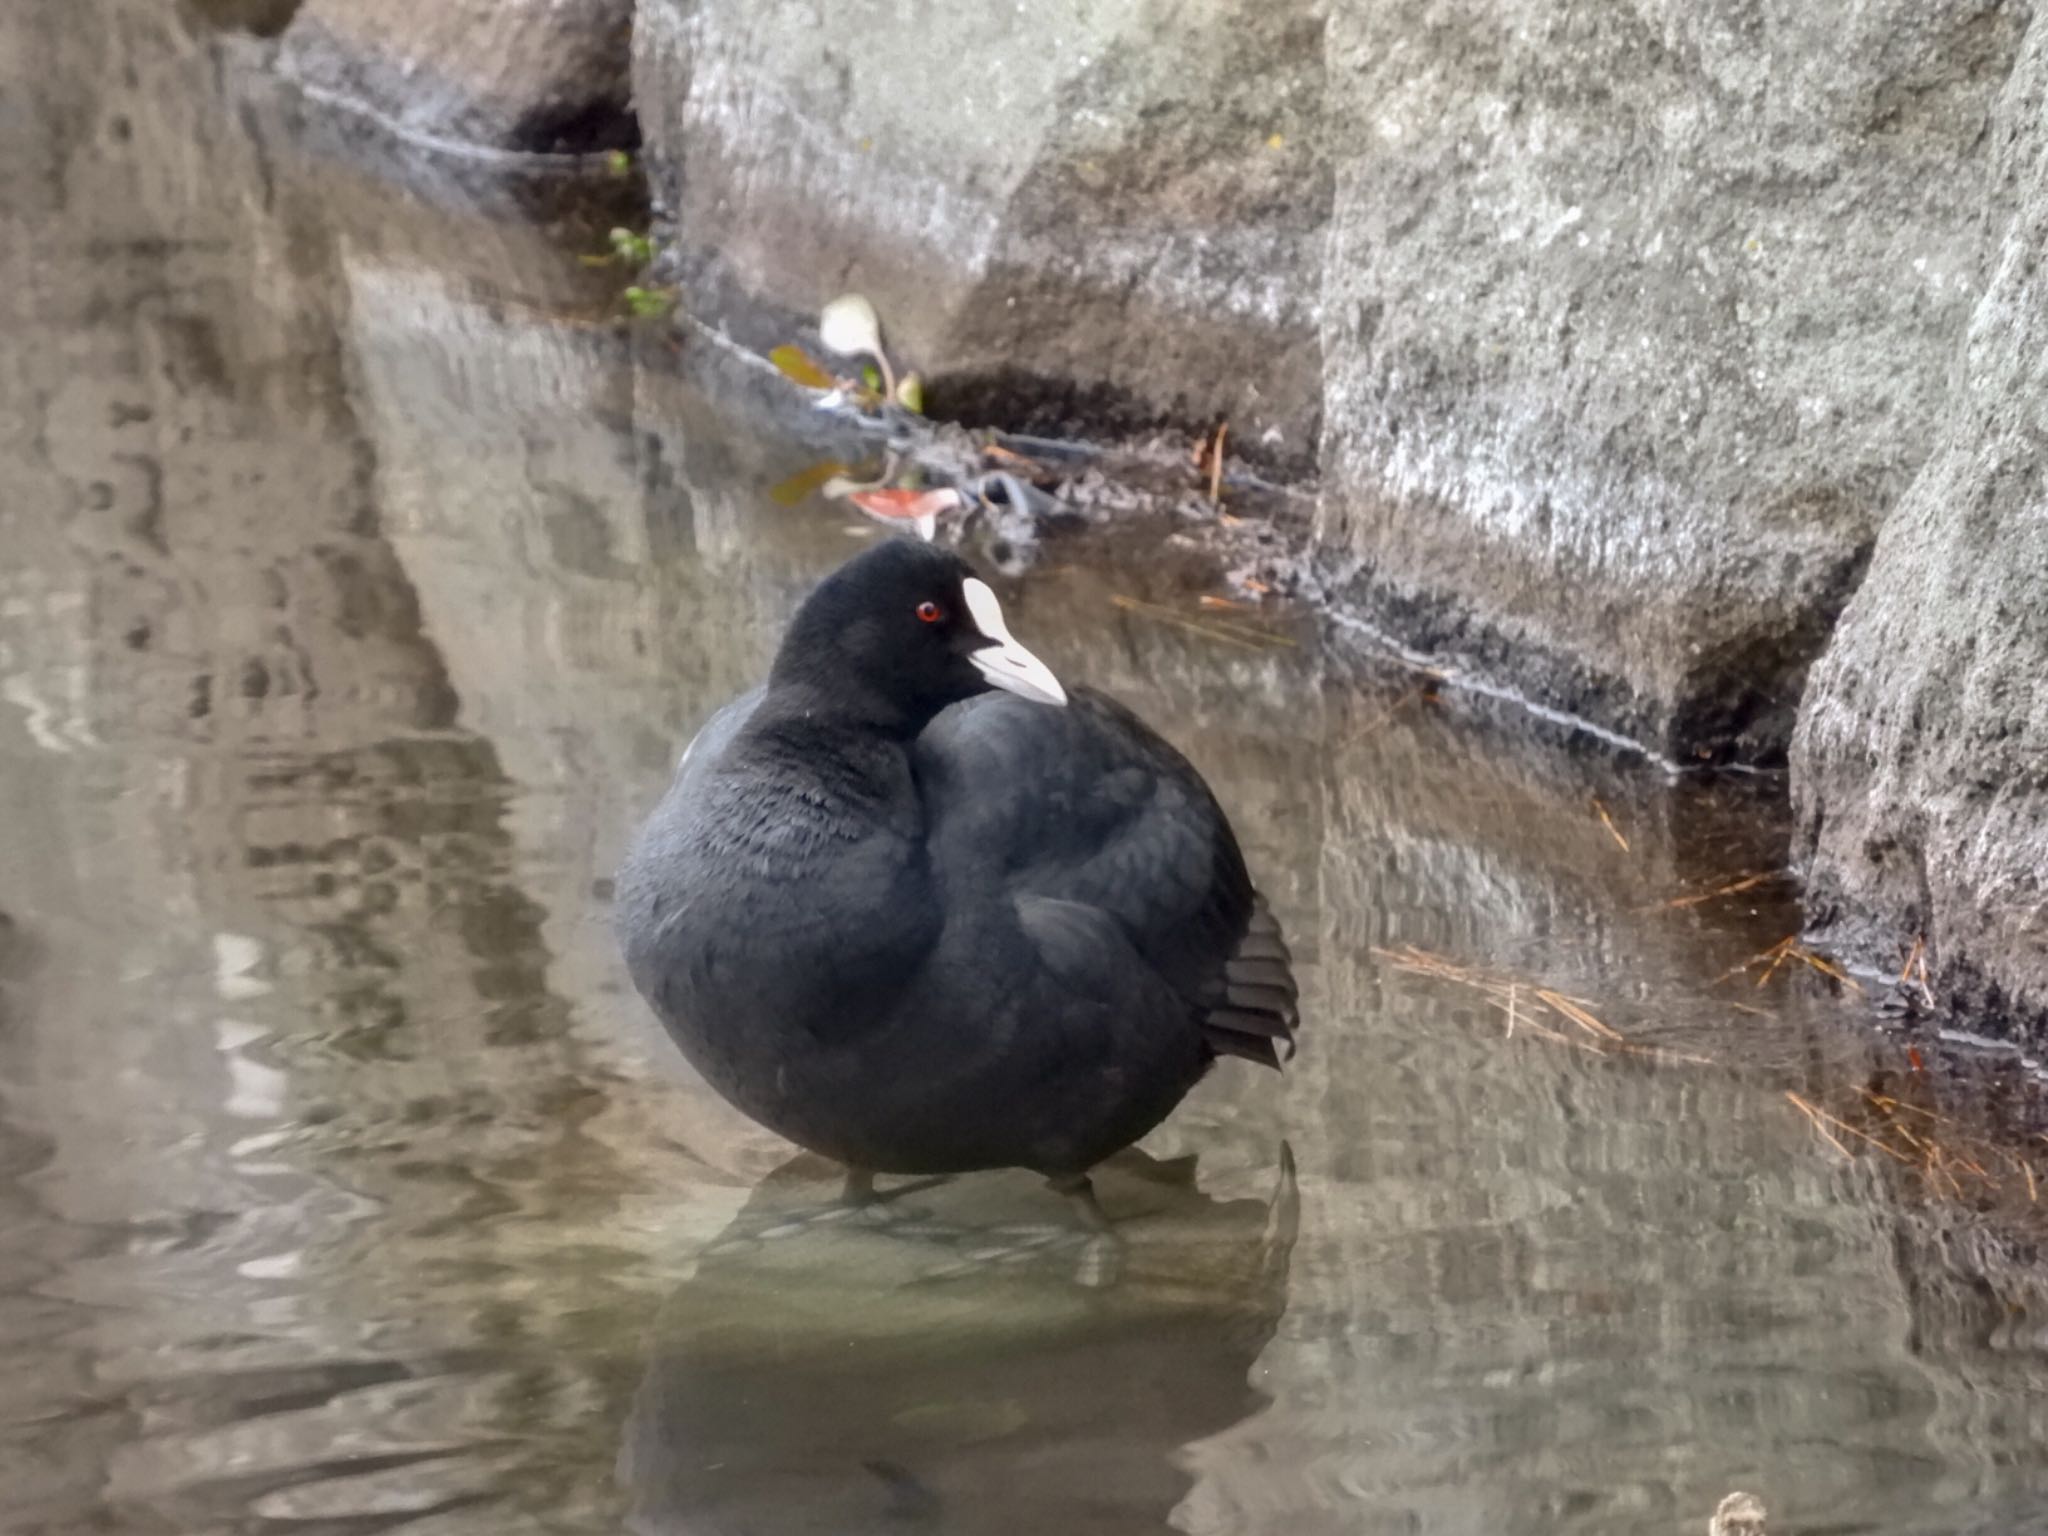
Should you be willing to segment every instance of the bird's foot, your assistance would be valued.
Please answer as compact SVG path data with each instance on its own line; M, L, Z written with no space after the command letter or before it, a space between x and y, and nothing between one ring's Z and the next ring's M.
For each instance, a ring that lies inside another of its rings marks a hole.
M1079 1251L1075 1274L1076 1283L1091 1290L1105 1288L1115 1283L1122 1273L1126 1254L1124 1241L1102 1207L1089 1177L1085 1174L1050 1177L1047 1182L1050 1188L1066 1198L1078 1223L1089 1235Z
M1066 1198L1079 1224L1087 1231L1098 1234L1114 1233L1114 1226L1100 1204L1090 1178L1085 1174L1050 1177L1047 1182L1049 1187Z
M851 1222L862 1226L895 1227L918 1220L917 1212L897 1202L946 1182L942 1177L917 1178L881 1191L875 1187L876 1174L870 1170L848 1167L838 1196L820 1204L777 1212L750 1236L757 1240L776 1240L819 1228Z

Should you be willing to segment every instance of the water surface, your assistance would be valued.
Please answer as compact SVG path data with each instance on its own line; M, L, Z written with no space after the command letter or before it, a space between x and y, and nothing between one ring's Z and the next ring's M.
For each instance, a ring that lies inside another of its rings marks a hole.
M2028 1074L1914 1043L1810 965L1727 974L1797 928L1783 881L1690 901L1780 862L1779 790L1765 781L1683 781L1340 650L1300 614L1219 617L1187 588L1202 563L1162 531L1053 545L1012 591L1013 625L1063 671L1119 692L1212 776L1303 959L1306 1047L1284 1079L1228 1064L1104 1187L1131 1240L1117 1283L1096 1287L1057 1207L1021 1175L916 1187L859 1221L826 1216L830 1174L734 1116L688 1074L624 987L603 926L607 872L697 720L759 674L790 604L863 533L825 506L781 507L766 490L817 456L820 430L773 420L764 383L615 319L620 274L587 263L624 192L367 174L266 96L228 45L167 4L31 0L0 19L6 330L0 389L0 1526L11 1532L1046 1532L1695 1532L1730 1488L1761 1494L1783 1531L2048 1530L2048 1373ZM1538 986L1576 997L1629 1048L1529 1002ZM1898 1122L1957 1149L1939 1166L1899 1155ZM1512 1022L1471 971L1516 982ZM1798 1103L1841 1117L1831 1146Z

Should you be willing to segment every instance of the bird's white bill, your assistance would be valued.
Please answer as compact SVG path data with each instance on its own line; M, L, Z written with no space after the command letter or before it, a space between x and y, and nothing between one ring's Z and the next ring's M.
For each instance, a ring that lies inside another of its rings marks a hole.
M962 583L969 614L979 631L995 644L972 651L968 658L992 685L1034 701L1054 705L1065 705L1068 699L1064 689L1046 664L1018 643L1008 631L999 602L991 588L977 578L969 577Z

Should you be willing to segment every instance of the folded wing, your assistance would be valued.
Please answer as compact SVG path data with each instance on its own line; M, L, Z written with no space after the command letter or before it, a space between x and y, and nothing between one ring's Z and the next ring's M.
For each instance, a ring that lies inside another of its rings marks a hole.
M913 756L926 809L934 870L970 870L973 879L996 881L1013 898L1036 898L1096 908L1113 918L1132 948L1171 990L1211 1051L1276 1066L1291 1051L1298 1022L1298 990L1280 926L1252 885L1228 821L1193 765L1122 706L1093 690L1078 689L1066 708L1051 708L1000 694L980 696L943 713L921 736Z

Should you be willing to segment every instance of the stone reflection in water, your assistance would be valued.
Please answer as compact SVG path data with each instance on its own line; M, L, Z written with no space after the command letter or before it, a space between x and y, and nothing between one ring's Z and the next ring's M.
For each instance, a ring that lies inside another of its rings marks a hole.
M560 1447L506 1458L505 1437L602 1394L591 1338L631 1303L630 1264L598 1261L634 1179L583 1132L605 1075L581 1061L547 981L537 905L517 887L504 811L512 792L490 742L457 726L457 699L380 519L371 442L353 403L331 218L346 215L403 240L405 200L304 164L280 180L276 123L218 99L225 72L173 6L84 1L0 13L5 97L35 106L4 118L8 227L0 413L0 902L10 921L0 960L0 1527L18 1530L218 1530L252 1520L418 1516L525 1486L525 1505L570 1518L607 1493L598 1477L562 1477ZM529 1230L547 1232L560 1308L505 1304Z
M1192 1481L1181 1451L1257 1413L1265 1401L1254 1366L1283 1312L1300 1202L1285 1171L1267 1199L1215 1200L1194 1188L1191 1169L1128 1155L1097 1175L1105 1200L1126 1213L1127 1261L1116 1282L1096 1290L1073 1283L1080 1237L1047 1211L1038 1180L998 1175L913 1186L876 1209L816 1218L837 1187L836 1171L803 1157L770 1175L664 1308L619 1465L637 1536L730 1536L758 1532L847 1536L888 1530L1126 1536L1168 1528Z

